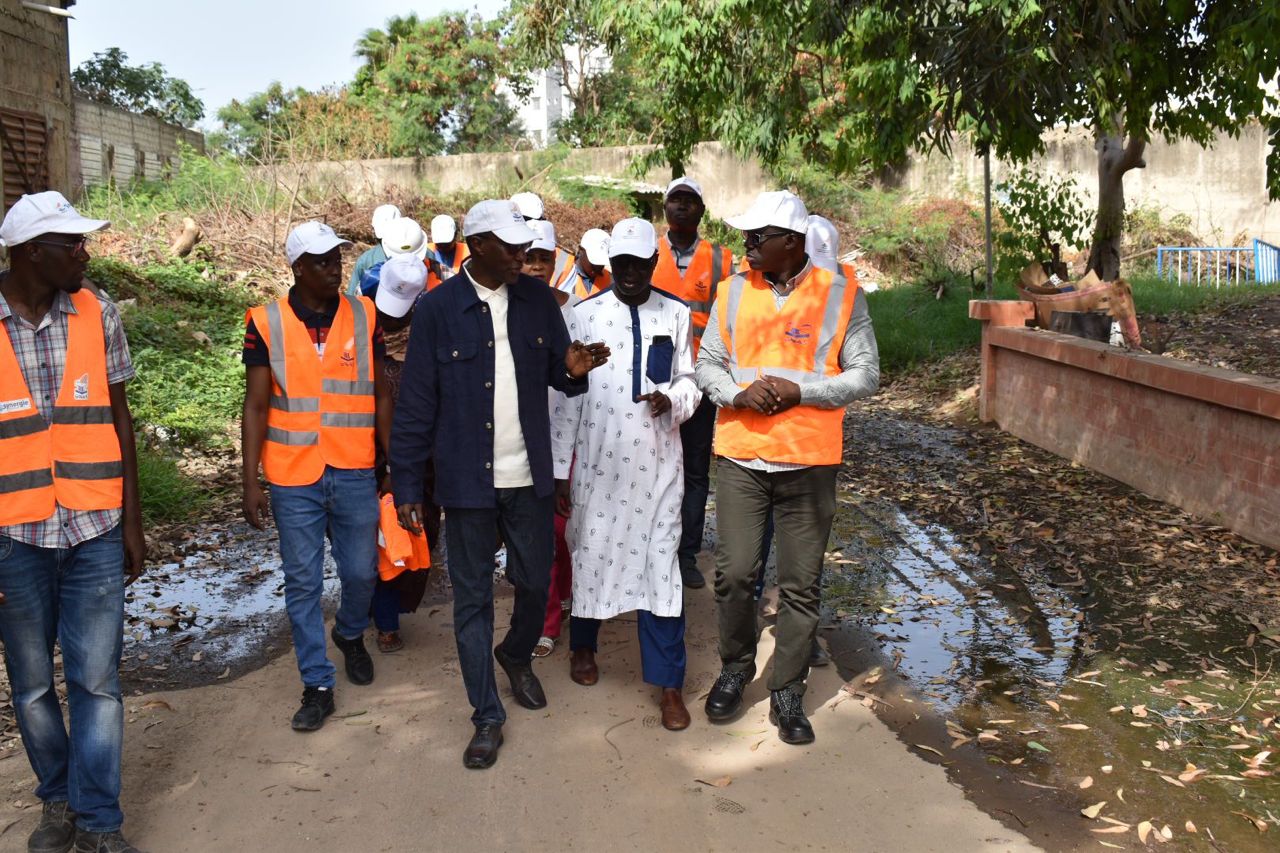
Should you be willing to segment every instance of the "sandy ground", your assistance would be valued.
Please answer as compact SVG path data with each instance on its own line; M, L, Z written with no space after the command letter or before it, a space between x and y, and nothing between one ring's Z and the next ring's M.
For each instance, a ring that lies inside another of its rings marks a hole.
M319 733L300 735L287 728L301 691L292 653L232 683L127 698L124 807L128 837L148 851L261 850L284 851L533 850L688 850L1029 851L1036 847L982 812L946 779L942 768L917 759L868 709L840 693L841 681L833 667L813 671L807 701L818 739L811 747L785 746L767 722L768 693L760 676L747 692L749 707L737 721L713 727L701 713L701 702L717 671L713 594L707 589L689 594L687 699L695 721L684 733L666 732L658 722L655 690L641 682L633 618L614 619L602 633L600 684L586 689L569 680L567 647L536 664L551 704L541 712L525 711L509 700L505 746L494 769L465 770L460 756L471 731L446 605L406 617L403 633L410 648L394 656L376 655L377 681L363 689L348 684L339 670L338 712ZM0 764L0 850L21 850L38 817L29 767L17 756ZM764 630L760 655L766 662L773 651L772 628ZM507 618L510 599L498 600L499 625Z

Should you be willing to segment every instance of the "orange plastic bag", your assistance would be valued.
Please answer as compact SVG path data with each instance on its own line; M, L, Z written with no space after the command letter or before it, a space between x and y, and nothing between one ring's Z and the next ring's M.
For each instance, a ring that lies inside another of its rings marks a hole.
M390 581L405 571L427 570L431 565L430 551L425 533L412 534L400 526L393 496L388 494L380 498L380 520L378 537L379 555L378 573L382 581Z

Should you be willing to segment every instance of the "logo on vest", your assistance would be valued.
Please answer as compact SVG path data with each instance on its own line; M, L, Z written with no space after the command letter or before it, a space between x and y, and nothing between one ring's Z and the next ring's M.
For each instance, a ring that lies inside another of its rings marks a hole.
M790 324L784 333L784 338L791 343L799 345L805 343L812 335L812 325L807 323L798 326Z
M73 389L73 396L75 401L87 401L89 398L89 374L85 373L75 381Z
M6 401L0 401L0 415L10 414L15 412L28 411L33 407L30 398L23 398Z
M342 353L340 357L340 361L344 367L349 367L353 365L355 361L355 357L353 351L355 343L354 336L346 342Z

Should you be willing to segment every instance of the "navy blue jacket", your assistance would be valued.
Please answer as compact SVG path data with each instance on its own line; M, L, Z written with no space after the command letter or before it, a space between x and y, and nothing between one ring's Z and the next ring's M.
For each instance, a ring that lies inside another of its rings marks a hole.
M394 418L390 454L392 488L397 505L422 501L424 464L431 458L435 464L435 503L446 508L491 508L496 506L493 471L495 349L492 317L465 273L452 277L427 294L416 305ZM508 335L516 373L519 416L536 494L545 498L554 491L550 437L548 385L572 397L588 389L587 379L571 380L563 362L570 342L564 320L551 289L542 281L524 275L508 287Z

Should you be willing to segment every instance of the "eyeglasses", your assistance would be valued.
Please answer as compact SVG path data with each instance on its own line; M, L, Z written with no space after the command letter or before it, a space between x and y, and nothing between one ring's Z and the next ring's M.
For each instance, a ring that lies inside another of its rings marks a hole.
M757 233L747 232L744 236L744 244L748 249L758 247L762 245L769 240L777 237L788 236L793 232L779 231L781 232L763 233Z
M37 240L29 240L28 243L32 243L56 247L68 250L68 252L73 254L86 249L89 241L87 237L82 237L71 243L57 241Z

